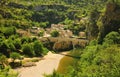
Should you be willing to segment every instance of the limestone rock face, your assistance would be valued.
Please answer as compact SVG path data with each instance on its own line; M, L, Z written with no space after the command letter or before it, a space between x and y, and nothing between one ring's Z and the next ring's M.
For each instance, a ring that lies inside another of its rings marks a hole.
M70 50L74 48L83 48L88 45L88 40L84 39L68 38L59 38L55 37L57 38L49 37L50 38L46 37L48 38L43 38L39 39L47 49L57 51L66 51Z
M119 5L115 3L108 3L106 7L106 12L105 10L104 16L103 14L100 18L100 23L101 21L102 25L99 25L100 30L100 34L98 39L102 39L100 41L102 42L104 37L110 32L113 31L117 31L118 32L120 28L120 5Z
M53 50L58 51L65 51L73 49L73 46L72 41L59 41L55 43L53 47Z

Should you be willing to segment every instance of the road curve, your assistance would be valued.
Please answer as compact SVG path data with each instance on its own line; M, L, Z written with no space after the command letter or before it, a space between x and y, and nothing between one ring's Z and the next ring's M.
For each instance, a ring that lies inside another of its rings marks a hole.
M64 55L56 54L49 52L45 57L44 55L44 59L39 61L39 62L36 63L36 66L30 67L24 67L26 68L23 67L16 70L20 72L19 73L18 77L44 77L43 74L50 74L55 70L58 68L59 63L62 57L63 59ZM63 52L63 54L67 54L67 52Z

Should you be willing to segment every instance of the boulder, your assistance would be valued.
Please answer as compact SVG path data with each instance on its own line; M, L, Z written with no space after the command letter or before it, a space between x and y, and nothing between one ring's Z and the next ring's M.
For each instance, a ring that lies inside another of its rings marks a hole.
M26 67L36 66L35 62L27 62L21 66Z

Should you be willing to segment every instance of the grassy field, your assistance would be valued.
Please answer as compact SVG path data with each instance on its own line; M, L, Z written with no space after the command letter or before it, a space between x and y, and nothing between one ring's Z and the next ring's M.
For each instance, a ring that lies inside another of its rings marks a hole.
M67 73L67 72L70 66L71 68L71 66L74 67L76 63L79 59L81 52L81 50L74 50L70 51L67 55L68 56L64 56L61 60L58 67L57 72L63 74ZM69 57L69 55L70 55L70 56Z

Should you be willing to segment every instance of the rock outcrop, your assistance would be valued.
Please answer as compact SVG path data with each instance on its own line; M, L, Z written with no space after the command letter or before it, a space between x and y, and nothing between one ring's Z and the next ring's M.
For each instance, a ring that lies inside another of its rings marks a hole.
M50 37L48 38L41 38L40 40L43 44L44 46L50 50L59 51L66 51L70 50L74 48L83 48L88 44L88 40L84 39L68 38L63 38L65 39L61 38L59 38L55 37L57 38Z
M68 40L67 41L63 40L61 41L59 41L54 44L53 49L53 50L58 51L67 51L73 49L73 46L72 41Z
M103 13L105 14L100 17L100 21L98 22L101 22L102 25L99 25L100 30L100 34L98 40L99 38L99 42L102 42L104 37L110 32L113 31L117 31L118 33L120 26L120 5L119 5L116 3L111 3L111 2L107 4L105 13Z

